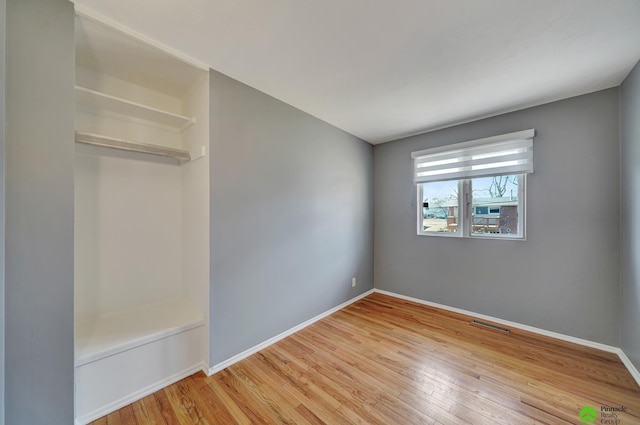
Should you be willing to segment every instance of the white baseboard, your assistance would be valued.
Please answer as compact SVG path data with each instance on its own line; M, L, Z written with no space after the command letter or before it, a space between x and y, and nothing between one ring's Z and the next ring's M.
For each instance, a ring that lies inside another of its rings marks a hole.
M618 353L620 348L591 341L571 336L550 331L486 315L462 309L432 302L387 291L385 290L375 289L375 292L397 298L461 314L478 318L511 327L565 341L574 343L612 353Z
M206 374L209 369L207 365L203 362L173 375L126 396L90 413L75 419L75 425L85 425L108 414L128 405L168 386L201 370Z
M567 335L546 330L494 317L436 303L379 289L374 289L374 292L409 301L457 313L466 315L511 327L569 342L617 354L632 376L640 387L640 374L621 348L608 345Z
M310 319L271 338L236 355L215 365L209 369L207 375L210 376L244 359L293 334L331 314L338 311L355 302L369 295L376 290L372 289L341 304Z
M640 386L640 373L633 363L631 361L626 355L622 349L619 349L618 355L623 363L629 371L639 386Z

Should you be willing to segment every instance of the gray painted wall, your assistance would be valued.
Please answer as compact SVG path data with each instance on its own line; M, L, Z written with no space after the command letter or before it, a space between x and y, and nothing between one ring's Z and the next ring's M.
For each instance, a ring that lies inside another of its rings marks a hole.
M5 345L4 347L5 334L4 330L5 324L4 273L5 275L4 260L4 229L5 225L4 218L5 205L4 188L4 165L5 157L4 153L5 139L5 31L6 1L0 0L0 425L4 425L4 367Z
M212 70L211 75L211 281L211 364L215 365L327 310L373 287L372 146L305 113ZM357 277L357 288L351 288L351 277Z
M375 146L374 151L375 287L382 289L594 341L618 346L619 312L619 105L618 88L607 90ZM529 176L527 184L527 241L457 239L416 235L415 187L412 182L412 151L521 130L536 128L534 147L534 174Z
M74 395L73 282L74 277L73 254L73 225L74 75L74 17L73 4L65 0L7 0L6 97L6 298L5 419L7 424L68 425L73 423Z
M621 346L625 353L634 364L636 368L640 370L640 224L637 219L640 215L640 61L621 85L621 177L622 209L621 213L622 245L622 264Z

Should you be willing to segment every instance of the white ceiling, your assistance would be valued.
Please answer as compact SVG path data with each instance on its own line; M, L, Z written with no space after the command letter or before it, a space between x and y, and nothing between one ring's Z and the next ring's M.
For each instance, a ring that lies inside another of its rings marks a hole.
M121 24L204 63L215 69L374 144L406 136L619 85L640 58L640 0L180 0L75 0L75 4Z

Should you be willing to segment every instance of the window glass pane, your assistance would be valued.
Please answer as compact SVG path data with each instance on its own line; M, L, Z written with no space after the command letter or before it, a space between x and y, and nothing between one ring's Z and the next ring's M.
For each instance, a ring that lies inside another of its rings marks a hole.
M422 220L421 231L424 233L455 233L459 232L459 227L458 214L459 204L458 200L459 186L458 181L446 181L421 184L422 192Z
M519 201L519 175L508 175L506 176L499 176L471 179L472 216L471 234L486 234L520 236L520 229L518 229Z

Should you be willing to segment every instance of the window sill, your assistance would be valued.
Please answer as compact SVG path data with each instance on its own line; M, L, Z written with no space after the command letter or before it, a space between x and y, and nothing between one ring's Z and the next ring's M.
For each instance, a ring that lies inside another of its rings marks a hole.
M468 236L464 236L458 233L437 232L431 233L422 233L418 232L416 236L440 237L449 238L468 239L496 240L507 241L527 241L525 236L520 237L508 236L501 236L498 234L472 234Z

